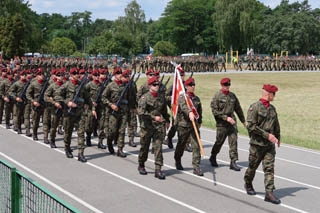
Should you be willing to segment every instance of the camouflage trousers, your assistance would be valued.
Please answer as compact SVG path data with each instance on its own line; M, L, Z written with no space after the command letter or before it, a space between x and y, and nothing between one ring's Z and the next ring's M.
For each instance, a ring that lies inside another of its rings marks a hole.
M44 109L41 105L38 109L37 111L35 107L32 108L33 114L32 112L33 117L32 115L33 124L32 128L34 136L35 135L37 135L38 130L41 116L43 115Z
M227 137L228 137L229 147L229 156L232 162L233 161L237 161L238 159L237 140L238 136L237 135L237 129L233 126L229 126L231 127L217 127L216 134L216 141L213 147L212 148L211 155L217 155L220 151Z
M21 129L21 126L23 118L25 108L25 104L23 103L18 103L20 104L15 104L16 109L15 112L16 110L15 116L16 114L16 119L14 124L16 128L17 127L19 129Z
M137 131L137 113L132 109L130 109L128 115L127 121L128 125L128 134L129 138L134 138L135 135Z
M67 113L64 117L63 126L64 124L64 131L65 131L64 135L64 139L65 149L70 149L72 134L75 124L78 124L77 136L79 153L83 153L83 152L85 148L84 140L85 128L85 123L87 115L84 108L80 109L77 109L73 115L68 115Z
M154 150L155 168L156 169L161 169L161 166L163 166L162 144L164 137L165 133L163 128L159 128L141 128L140 137L140 144L141 148L140 148L138 160L139 164L143 164L147 161L148 157L149 149L151 141L152 140Z
M179 161L182 157L187 143L191 143L192 149L192 164L194 169L199 168L200 166L201 156L200 151L200 147L197 141L197 140L193 127L180 127L180 125L177 129L178 133L178 141L174 155L175 160Z
M97 129L98 131L98 137L101 138L105 138L104 127L105 119L104 110L100 108L97 108L96 111L97 115L97 119L91 114L93 113L88 113L88 115L86 121L86 133L87 135L91 135L92 134L94 129Z
M5 123L9 125L10 123L10 119L13 112L13 105L14 105L12 101L8 102L10 103L5 103L5 107L4 105L5 109L4 108L5 112Z
M117 144L118 148L122 149L124 146L125 131L126 127L127 117L127 113L122 111L114 114L110 113L109 114L109 120L108 124L109 128L108 137L108 141L112 141L118 139L117 142Z
M29 101L25 106L24 113L24 124L26 129L30 129L30 118L32 113L31 104Z
M0 99L0 124L2 122L4 109L5 107L5 101L2 99Z
M275 155L276 153L274 144L273 146L264 147L256 145L251 144L250 146L249 155L249 163L248 168L245 173L244 179L245 183L250 184L251 184L254 178L257 169L262 161L262 164L265 177L264 180L265 189L267 192L271 192L275 189L274 184L274 169Z
M57 128L63 118L62 112L61 114L55 114L55 110L52 110L51 113L51 121L50 136L51 140L53 140L54 141L56 137Z
M46 107L44 108L43 117L43 127L44 137L46 137L47 138L51 128L51 117L53 109L52 107Z

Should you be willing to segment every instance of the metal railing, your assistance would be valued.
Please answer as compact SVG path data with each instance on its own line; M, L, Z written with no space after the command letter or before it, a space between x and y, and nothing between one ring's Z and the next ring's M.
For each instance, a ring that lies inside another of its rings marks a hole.
M70 213L80 213L80 211L71 206L43 187L12 166L1 159L0 160L0 212L3 213Z

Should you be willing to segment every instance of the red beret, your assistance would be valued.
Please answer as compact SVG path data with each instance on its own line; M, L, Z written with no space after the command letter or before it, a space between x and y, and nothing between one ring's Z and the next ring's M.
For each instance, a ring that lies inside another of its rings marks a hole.
M66 70L63 66L60 70L61 72L65 72Z
M26 71L24 70L23 69L20 73L20 75L26 74Z
M160 72L155 70L153 71L154 75L158 75L159 77L160 73Z
M265 84L263 87L264 90L271 93L276 93L278 90L278 88L274 85L269 84Z
M100 74L98 73L100 72L96 69L94 69L92 73L92 75Z
M37 70L36 75L42 75L43 74L43 70L44 69L40 68L38 69Z
M121 68L118 67L113 70L113 75L116 75L117 72L122 70L121 69Z
M152 69L148 69L146 73L146 75L148 75L154 71Z
M79 72L79 74L85 74L85 70L83 69L82 68Z
M194 78L191 78L187 79L184 83L185 86L189 86L188 85L195 82Z
M26 70L27 75L28 74L32 74L32 72L29 68L28 70Z
M129 76L131 74L131 70L127 69L128 70L124 70L122 73L122 76Z
M51 70L51 75L55 75L57 71L54 69Z
M100 69L99 72L101 74L108 74L108 69Z
M231 82L230 78L225 78L221 79L220 83L221 85L226 83L230 83Z
M77 68L73 68L70 70L70 74L72 74L79 71L78 70Z
M155 76L151 78L148 80L148 85L150 85L155 82L158 82L159 81L158 77Z

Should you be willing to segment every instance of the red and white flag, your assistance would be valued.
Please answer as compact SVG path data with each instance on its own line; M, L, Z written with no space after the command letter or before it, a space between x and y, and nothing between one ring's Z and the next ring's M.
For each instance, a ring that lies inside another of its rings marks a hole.
M176 119L176 117L178 110L178 102L179 96L180 94L184 94L185 97L185 92L183 82L180 75L179 69L181 69L181 67L179 64L175 69L174 79L172 92L172 96L171 103L172 111L174 119Z

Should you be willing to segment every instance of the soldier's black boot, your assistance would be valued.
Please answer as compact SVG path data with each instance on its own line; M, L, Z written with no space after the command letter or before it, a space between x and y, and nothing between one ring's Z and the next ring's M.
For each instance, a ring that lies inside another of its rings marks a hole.
M106 149L106 147L103 143L103 138L99 138L98 147L98 148L102 149Z
M184 170L184 169L181 163L181 159L176 160L178 159L175 160L176 169L179 170Z
M48 135L46 133L44 137L44 142L45 144L49 144L50 143L48 139Z
M112 140L111 139L107 139L107 142L108 150L110 154L114 154L115 152L112 144Z
M50 142L50 147L53 148L57 148L55 143L55 139L51 139Z
M187 143L185 147L185 150L189 152L192 152L192 148L190 144L191 143Z
M98 136L97 129L94 129L93 136L96 137Z
M37 133L33 133L33 139L34 141L38 141Z
M129 139L129 146L134 147L136 147L137 146L134 141L134 139L135 138L131 137Z
M274 204L279 204L281 203L280 199L277 198L273 193L274 192L266 192L265 197L265 199L263 199L267 202L270 202Z
M89 148L90 147L92 146L91 141L91 135L87 134L86 137L86 144Z
M31 137L32 135L29 128L27 128L26 131L26 135L27 137Z
M155 172L155 177L162 180L165 179L165 174L160 170L162 169L156 169Z
M139 174L143 175L147 175L147 170L146 172L144 163L139 163L138 169L139 173Z
M22 134L22 132L21 128L18 128L17 133L18 134Z
M117 155L118 156L124 158L127 156L123 151L123 149L122 148L118 148Z
M200 176L203 176L203 173L200 168L194 168L193 170L193 174Z
M216 159L216 155L211 155L211 157L209 159L210 162L213 167L218 167L218 165Z
M78 161L83 162L83 163L87 162L87 161L83 153L83 152L84 151L78 153Z
M245 183L244 187L248 195L256 195L256 193L252 185L252 184Z
M18 128L15 124L13 130L17 132L18 130Z
M10 129L10 124L6 124L6 129Z
M238 164L237 166L236 161L231 161L230 164L230 169L236 171L240 171L240 167L238 167Z
M172 138L169 138L168 136L167 141L168 148L173 149L174 147L172 142Z
M68 158L73 158L73 155L71 150L70 147L65 149L67 159Z

